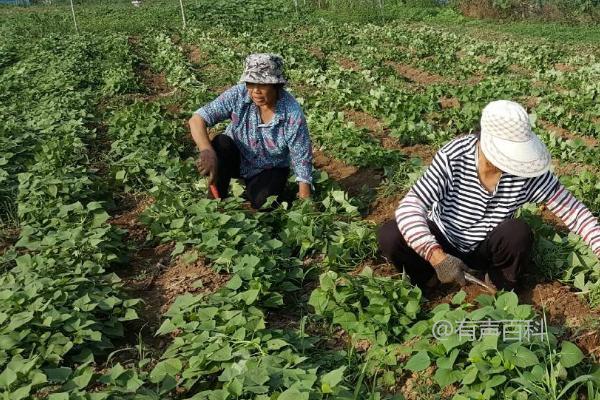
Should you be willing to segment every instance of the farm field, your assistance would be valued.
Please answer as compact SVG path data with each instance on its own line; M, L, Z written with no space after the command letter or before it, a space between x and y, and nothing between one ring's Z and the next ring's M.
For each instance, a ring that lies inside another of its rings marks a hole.
M501 399L600 399L600 262L578 237L567 234L563 225L545 209L528 205L519 214L535 229L536 241L531 267L517 291L490 295L469 284L461 291L448 287L426 296L377 254L376 226L392 217L397 204L444 143L477 127L483 106L494 99L514 99L528 108L537 133L552 152L554 170L564 184L598 216L600 211L600 48L592 43L560 42L490 30L456 29L426 21L345 22L319 14L298 19L288 3L199 1L188 10L188 27L182 30L173 15L142 7L103 30L95 11L79 17L80 34L69 31L70 15L58 20L42 7L0 10L0 164L0 398L5 399ZM186 123L192 112L238 81L246 54L269 51L284 56L290 91L303 105L315 151L315 191L312 201L298 201L270 212L253 212L241 197L242 187L234 184L235 196L225 201L207 200L207 183L196 171L197 152ZM547 321L548 333L521 341L504 341L499 333L474 340L453 333L440 340L433 333L441 320L496 321L524 320Z

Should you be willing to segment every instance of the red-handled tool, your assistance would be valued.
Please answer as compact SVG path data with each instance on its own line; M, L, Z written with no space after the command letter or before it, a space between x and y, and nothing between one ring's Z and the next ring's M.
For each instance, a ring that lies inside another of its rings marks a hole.
M215 199L221 199L221 197L217 188L216 185L212 184L210 184L210 190L212 194Z

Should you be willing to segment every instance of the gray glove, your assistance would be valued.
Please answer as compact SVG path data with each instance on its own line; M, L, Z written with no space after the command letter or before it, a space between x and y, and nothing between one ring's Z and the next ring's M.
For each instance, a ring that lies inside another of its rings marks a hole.
M200 157L197 162L197 167L200 173L204 176L208 176L209 183L213 183L216 179L217 173L217 159L216 152L212 149L205 149L200 152Z
M434 267L437 276L441 283L448 283L455 282L462 286L466 284L464 272L469 270L465 263L460 259L451 255L447 255L445 259Z

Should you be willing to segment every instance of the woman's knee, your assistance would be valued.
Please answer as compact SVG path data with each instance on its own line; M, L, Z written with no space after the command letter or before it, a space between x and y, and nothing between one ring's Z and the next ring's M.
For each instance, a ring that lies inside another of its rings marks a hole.
M525 221L517 219L510 219L505 221L501 224L502 230L502 235L504 240L515 247L520 248L531 248L534 241L534 235L532 229Z
M219 153L228 152L233 150L235 145L234 141L228 136L224 134L217 134L211 141L211 145L215 151L218 155Z
M391 254L394 250L398 248L402 241L403 241L402 236L398 228L396 221L391 220L379 226L377 233L377 238L379 249L383 255L387 255Z

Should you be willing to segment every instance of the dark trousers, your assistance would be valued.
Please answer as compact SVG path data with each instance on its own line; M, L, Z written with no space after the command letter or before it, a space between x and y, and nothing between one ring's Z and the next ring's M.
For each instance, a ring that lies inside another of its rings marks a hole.
M228 197L231 178L240 178L240 172L241 154L235 142L229 137L224 134L219 134L210 142L217 155L218 165L217 177L215 184L222 198ZM244 180L246 187L246 195L250 202L253 208L258 209L265 203L268 197L276 195L280 199L285 188L290 171L287 167L285 168L274 168L265 170L256 175Z
M514 288L520 273L524 270L528 262L533 243L533 234L531 228L522 220L510 219L502 222L488 234L487 238L480 243L474 250L468 253L460 252L446 239L435 223L429 221L430 230L446 253L462 259L470 268L487 272L492 282L499 289L509 290ZM381 253L400 270L404 269L413 283L422 288L434 276L435 272L431 264L416 253L407 243L399 230L396 221L392 220L382 225L378 231L378 242Z

